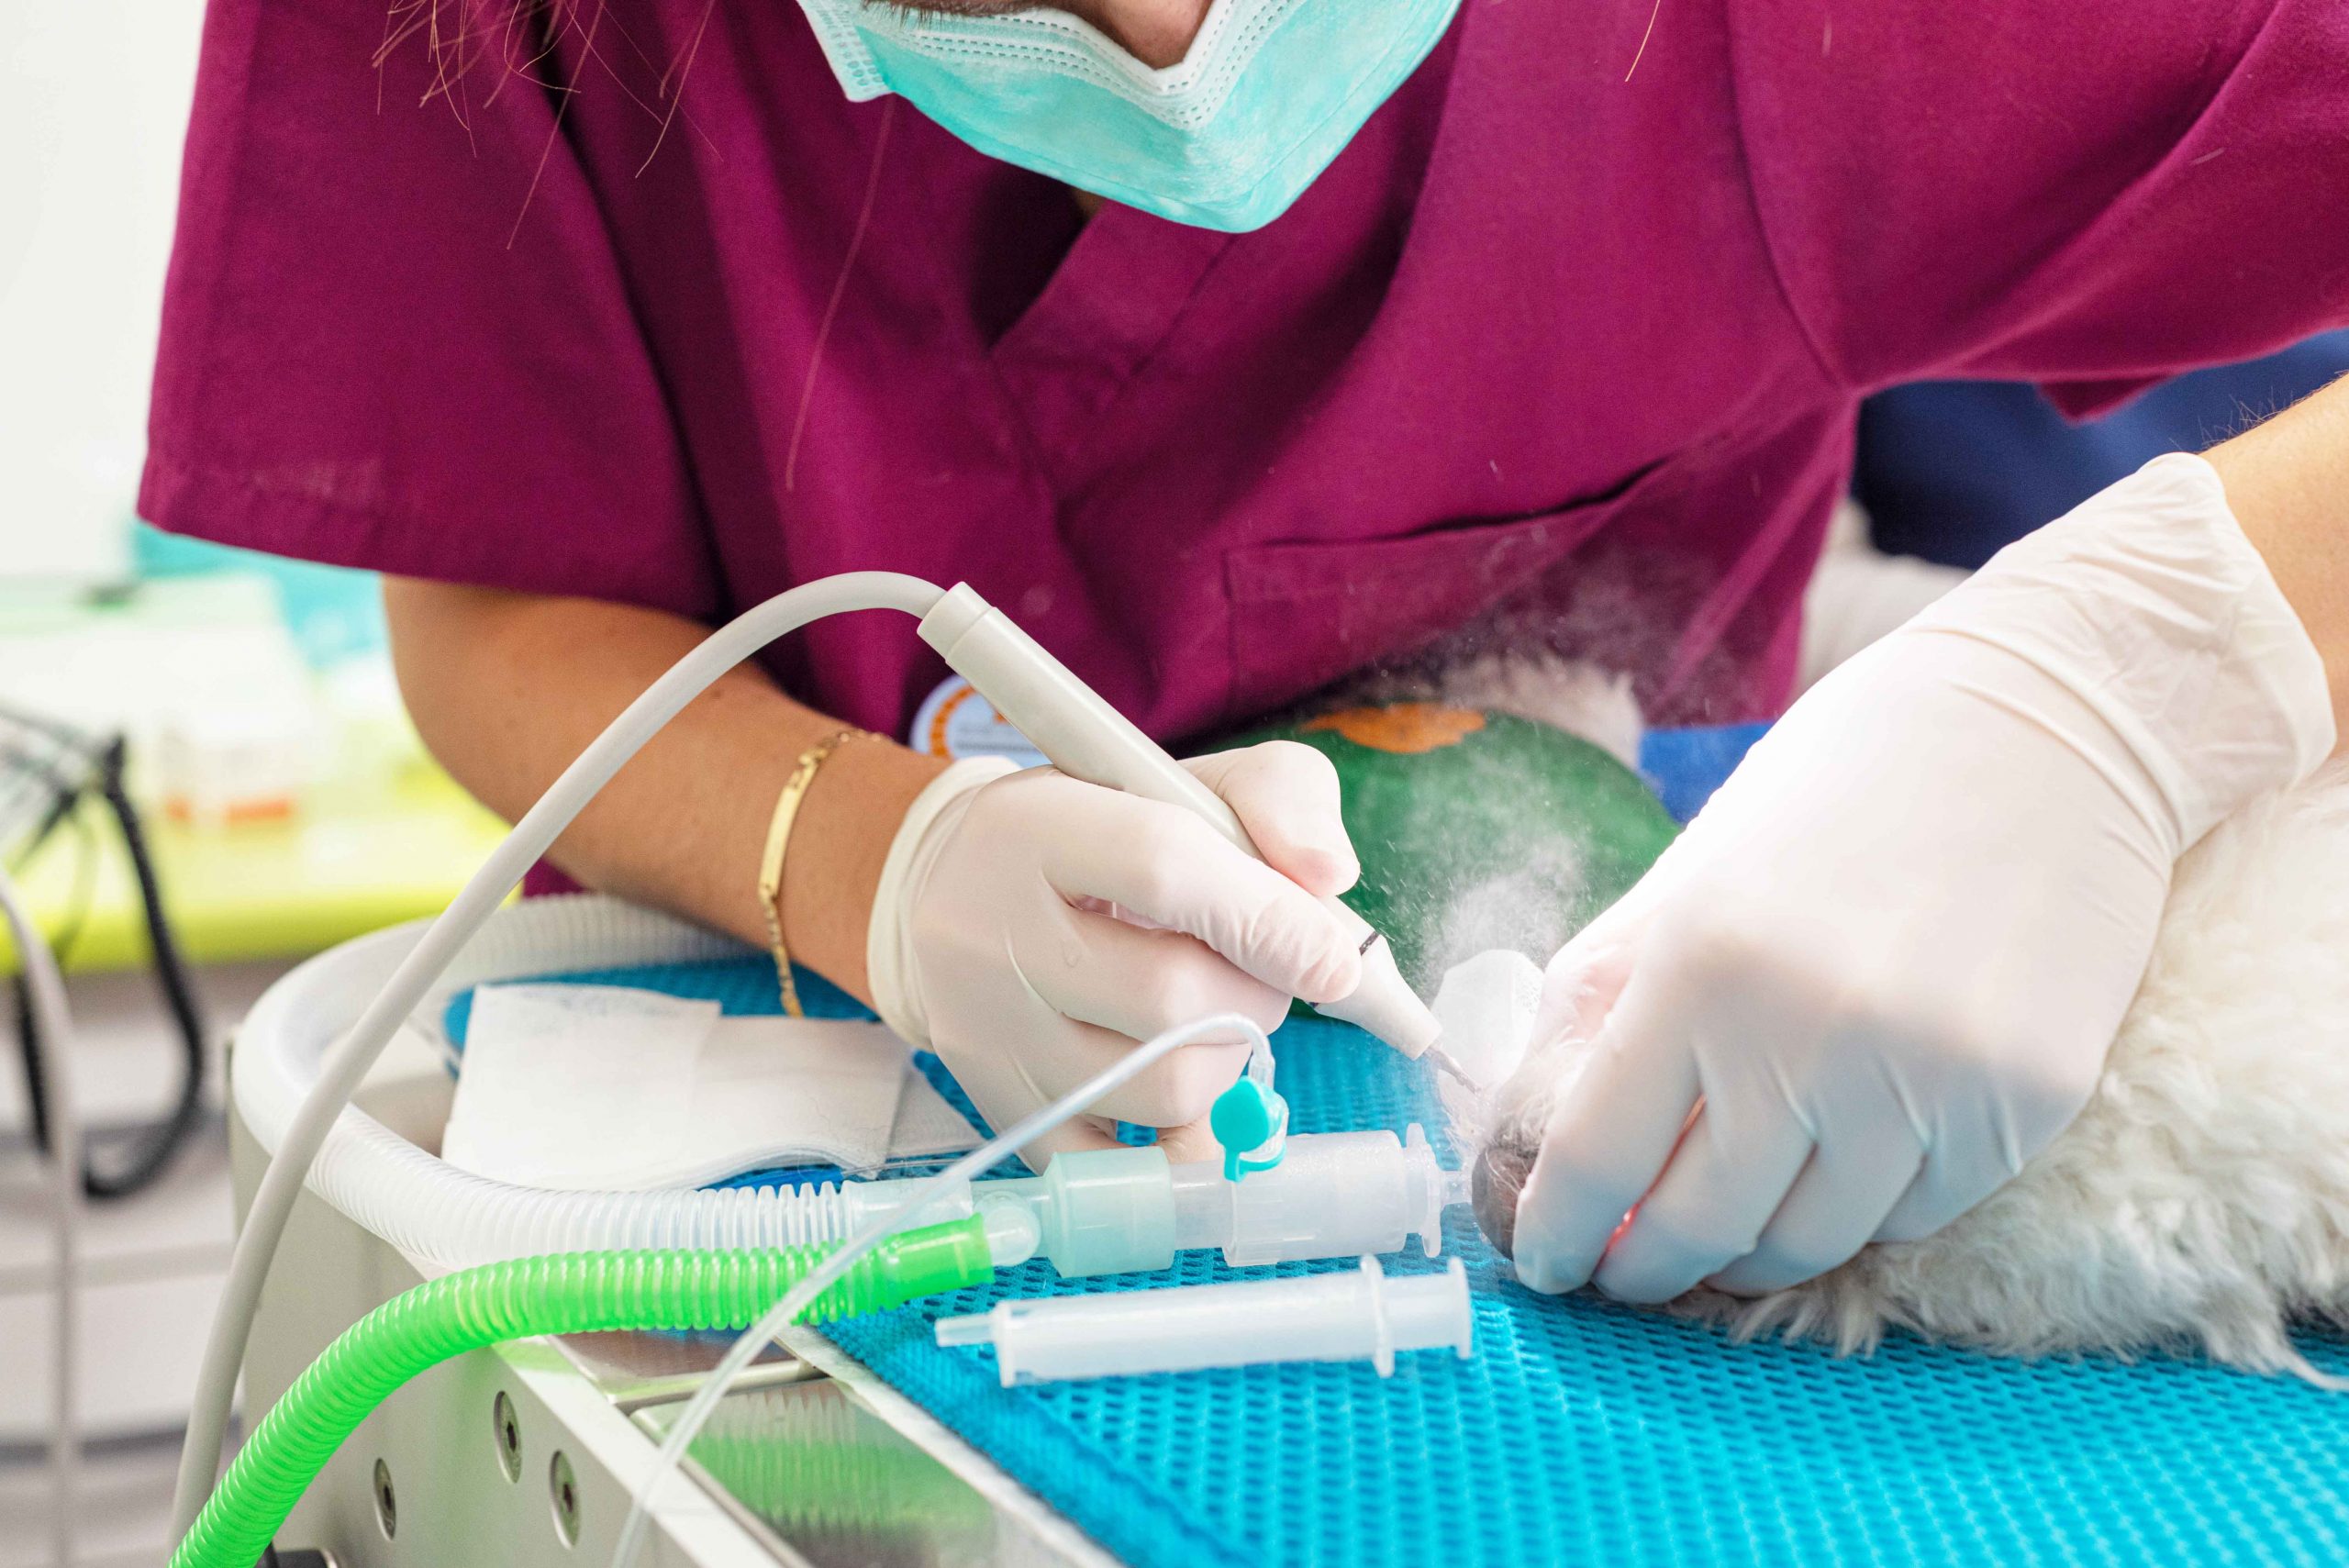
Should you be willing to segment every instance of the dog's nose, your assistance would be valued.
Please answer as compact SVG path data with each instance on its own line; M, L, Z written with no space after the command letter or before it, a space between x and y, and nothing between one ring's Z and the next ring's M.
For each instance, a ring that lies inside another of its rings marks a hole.
M1471 1173L1471 1202L1475 1219L1486 1239L1505 1257L1513 1256L1513 1240L1519 1197L1538 1152L1538 1143L1529 1139L1504 1135L1486 1146L1478 1156Z

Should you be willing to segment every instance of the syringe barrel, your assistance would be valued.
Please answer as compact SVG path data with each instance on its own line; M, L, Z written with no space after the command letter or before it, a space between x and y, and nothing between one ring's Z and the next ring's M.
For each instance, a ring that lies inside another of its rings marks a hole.
M941 1345L995 1344L1003 1385L1281 1362L1370 1360L1387 1376L1397 1351L1449 1347L1464 1359L1472 1351L1472 1322L1464 1272L1456 1259L1444 1273L1388 1277L1373 1258L1364 1257L1357 1271L1279 1279L1006 1302L977 1317L943 1319L935 1329Z

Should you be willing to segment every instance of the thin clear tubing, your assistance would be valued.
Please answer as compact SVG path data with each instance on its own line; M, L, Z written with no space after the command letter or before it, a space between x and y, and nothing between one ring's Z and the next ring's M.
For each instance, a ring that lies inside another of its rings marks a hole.
M573 1253L494 1263L430 1280L380 1307L338 1338L288 1390L254 1431L171 1559L172 1568L251 1568L300 1496L343 1440L382 1401L416 1374L465 1351L502 1341L546 1334L633 1329L701 1329L740 1327L818 1267L834 1248L821 1246L749 1251L666 1251ZM985 1223L976 1217L890 1238L806 1307L813 1321L861 1314L985 1281L993 1273Z
M1443 1273L1390 1277L1367 1255L1354 1273L1002 1302L985 1314L941 1319L934 1331L940 1346L990 1344L996 1349L1002 1385L1289 1362L1370 1360L1383 1377L1392 1374L1397 1351L1451 1348L1464 1360L1472 1353L1472 1318L1464 1270L1456 1258Z

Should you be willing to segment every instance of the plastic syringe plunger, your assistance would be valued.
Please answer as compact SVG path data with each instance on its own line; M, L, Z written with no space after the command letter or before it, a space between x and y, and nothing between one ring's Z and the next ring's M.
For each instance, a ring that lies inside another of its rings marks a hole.
M990 701L999 715L1069 776L1190 810L1243 852L1261 860L1262 855L1228 804L965 583L948 590L921 618L918 634ZM1335 897L1320 900L1362 954L1361 981L1353 994L1316 1010L1363 1028L1413 1060L1421 1056L1440 1035L1440 1026L1400 973L1391 948L1361 916Z
M1382 1376L1392 1375L1397 1352L1450 1347L1464 1360L1473 1351L1473 1323L1464 1271L1456 1259L1443 1273L1386 1276L1374 1258L1364 1257L1354 1273L1004 1302L984 1314L946 1318L935 1325L936 1341L942 1346L993 1344L1003 1385L1285 1362L1371 1360Z

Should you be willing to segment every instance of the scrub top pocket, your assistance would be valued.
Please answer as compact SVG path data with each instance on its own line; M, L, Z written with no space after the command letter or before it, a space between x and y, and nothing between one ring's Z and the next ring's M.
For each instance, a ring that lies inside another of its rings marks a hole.
M1419 650L1534 583L1634 504L1651 499L1676 469L1659 459L1608 489L1553 509L1497 518L1463 519L1401 538L1275 543L1234 548L1223 556L1230 612L1231 675L1229 714L1240 721L1377 662Z

